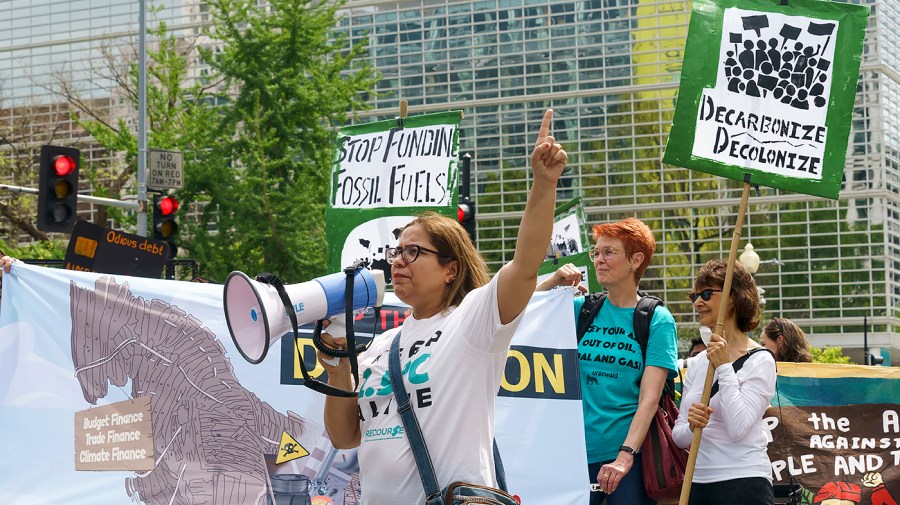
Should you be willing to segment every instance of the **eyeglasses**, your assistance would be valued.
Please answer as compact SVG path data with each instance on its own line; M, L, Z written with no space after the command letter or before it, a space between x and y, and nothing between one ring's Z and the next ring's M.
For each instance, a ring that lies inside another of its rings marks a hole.
M599 251L597 248L593 248L587 253L591 261L595 261L598 255L602 255L606 261L610 260L613 257L620 252L630 253L633 251L619 251L618 249L611 247L606 247Z
M421 253L421 252L425 252L433 254L439 257L447 258L448 256L442 254L438 251L414 244L413 244L402 247L389 247L385 249L385 258L388 263L391 264L399 257L407 264L415 262Z
M698 298L702 298L703 301L708 302L714 292L723 292L719 289L708 288L698 292L690 292L688 295L692 303L695 302Z

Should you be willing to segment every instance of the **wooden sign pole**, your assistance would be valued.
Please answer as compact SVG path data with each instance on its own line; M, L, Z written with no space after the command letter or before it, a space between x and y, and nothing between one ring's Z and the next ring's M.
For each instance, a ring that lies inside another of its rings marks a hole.
M730 249L727 265L726 275L723 288L715 331L717 335L722 335L724 331L724 323L731 287L735 262L748 202L751 187L750 174L745 174L743 191ZM687 505L691 487L692 479L702 437L702 428L697 427L694 431L685 473L685 478L680 496L679 505ZM715 370L709 363L708 365L701 402L708 407L710 399Z

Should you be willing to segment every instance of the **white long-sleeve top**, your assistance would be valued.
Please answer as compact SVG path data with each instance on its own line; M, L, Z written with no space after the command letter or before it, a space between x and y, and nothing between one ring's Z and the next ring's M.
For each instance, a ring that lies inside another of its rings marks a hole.
M774 358L768 351L754 352L737 373L729 362L715 369L715 378L719 384L719 392L709 400L713 411L703 432L692 482L703 483L718 482L737 478L758 477L772 478L771 464L767 454L767 436L763 416L773 397L776 380L776 370ZM676 444L684 448L690 447L693 434L687 418L688 410L692 404L700 401L709 362L706 351L689 360L685 376L679 416L673 429L673 438Z

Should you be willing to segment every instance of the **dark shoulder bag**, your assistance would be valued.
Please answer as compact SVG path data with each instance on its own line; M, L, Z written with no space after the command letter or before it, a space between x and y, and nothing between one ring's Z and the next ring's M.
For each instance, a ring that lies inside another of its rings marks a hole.
M406 391L401 372L399 352L400 331L391 343L389 355L389 373L394 395L397 401L397 411L400 415L414 456L426 496L425 505L457 505L476 504L499 505L519 505L518 501L506 491L505 477L496 440L493 446L496 476L501 489L497 489L459 481L454 482L440 490L434 470L432 462L416 416Z

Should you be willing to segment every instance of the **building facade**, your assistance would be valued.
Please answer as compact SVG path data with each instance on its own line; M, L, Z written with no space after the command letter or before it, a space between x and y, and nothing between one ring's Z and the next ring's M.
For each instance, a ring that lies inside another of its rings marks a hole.
M408 101L410 115L456 109L465 111L460 146L473 157L472 194L477 205L478 247L495 268L510 259L529 184L528 154L534 141L532 134L545 107L555 109L553 133L571 156L560 186L559 202L580 195L590 224L634 216L646 221L657 234L658 252L640 287L663 297L687 337L697 334L694 315L686 295L697 268L709 259L728 256L741 190L740 183L660 163L673 117L691 2L662 0L399 0L349 0L337 29L350 35L351 44L368 38L368 57L383 77L361 122L397 116L401 99ZM864 339L896 365L900 360L900 37L900 5L886 0L854 0L871 7L842 191L838 202L765 188L751 198L741 246L750 241L763 261L756 278L766 300L764 318L787 317L802 325L815 346L839 346L860 363ZM129 0L11 1L0 7L0 96L3 106L55 102L45 85L62 67L90 98L110 98L110 118L115 116L116 83L90 70L100 68L104 49L136 46L137 3ZM166 20L172 31L193 37L208 19L208 10L201 0L168 1L153 20ZM200 66L192 76L203 78Z
M635 216L647 222L658 236L657 254L640 287L662 296L682 327L682 335L697 334L687 293L696 270L708 259L728 256L741 190L739 183L660 163L673 115L690 12L690 2L661 0L591 0L569 1L491 0L454 2L351 0L340 27L357 39L369 36L370 58L383 77L368 120L396 116L400 99L408 101L411 114L450 109L465 111L460 149L473 155L473 184L478 213L478 247L495 267L510 259L529 180L527 157L534 140L530 137L545 107L554 108L554 134L570 155L558 200L582 196L589 224ZM864 332L870 347L894 348L893 361L900 359L900 192L897 156L899 117L897 109L898 63L897 6L888 2L865 2L871 10L843 186L839 202L765 188L751 198L741 246L750 241L763 261L756 278L766 300L764 317L788 317L801 324L816 346L840 346L861 362Z

